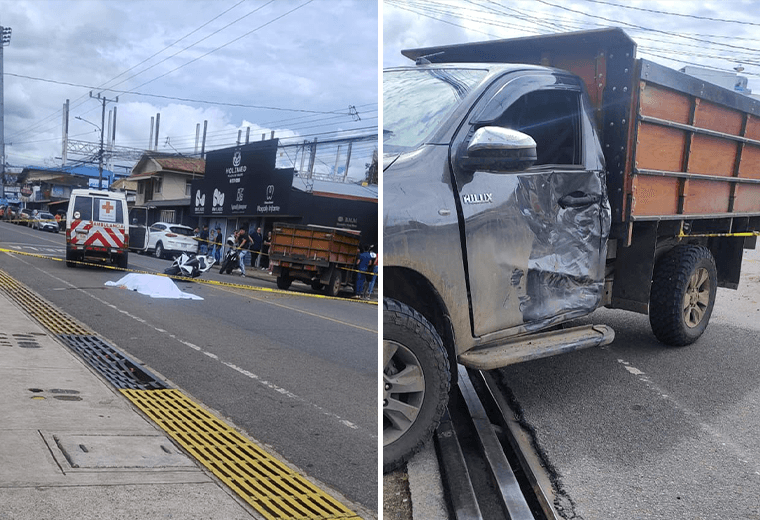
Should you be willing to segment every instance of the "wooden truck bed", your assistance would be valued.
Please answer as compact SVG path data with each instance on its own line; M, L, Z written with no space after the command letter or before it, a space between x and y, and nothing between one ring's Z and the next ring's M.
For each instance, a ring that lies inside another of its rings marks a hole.
M593 106L608 171L608 193L612 210L613 236L629 246L635 221L672 221L677 229L684 222L697 221L693 227L728 233L760 230L760 101L649 61L636 58L636 44L620 28L589 31L407 50L403 54L412 59L424 56L431 62L527 63L568 70L584 80Z
M310 226L281 223L276 223L273 229L272 240L270 248L270 258L274 261L307 265L323 267L328 267L330 263L353 266L356 262L360 240L360 233L348 230L318 226Z

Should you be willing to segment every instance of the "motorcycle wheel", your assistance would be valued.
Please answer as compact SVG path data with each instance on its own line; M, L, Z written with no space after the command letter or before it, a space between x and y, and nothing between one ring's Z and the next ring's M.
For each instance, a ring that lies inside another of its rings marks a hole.
M164 270L164 274L172 276L174 275L178 275L180 272L180 268L177 266L172 266Z

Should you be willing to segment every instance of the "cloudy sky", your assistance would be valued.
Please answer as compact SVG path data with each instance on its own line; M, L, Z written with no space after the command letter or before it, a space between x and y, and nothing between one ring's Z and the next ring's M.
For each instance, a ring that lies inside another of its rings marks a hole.
M611 26L622 27L638 44L638 56L677 69L690 65L713 68L734 73L734 67L741 65L754 93L760 94L760 15L757 2L750 0L693 1L681 0L644 1L640 0L449 0L426 1L383 0L383 67L412 63L399 53L402 49L571 31L598 29Z
M264 132L294 141L376 132L378 121L378 4L368 0L150 0L0 0L0 25L12 28L11 43L3 49L6 160L11 166L60 165L63 103L70 99L69 138L99 143L102 103L89 95L100 93L110 100L119 97L118 103L108 103L106 113L117 105L116 146L147 149L153 116L160 112L159 151L194 153L197 123L208 122L206 150L235 145L239 128L251 127L251 140L259 140ZM84 157L69 153L70 160Z

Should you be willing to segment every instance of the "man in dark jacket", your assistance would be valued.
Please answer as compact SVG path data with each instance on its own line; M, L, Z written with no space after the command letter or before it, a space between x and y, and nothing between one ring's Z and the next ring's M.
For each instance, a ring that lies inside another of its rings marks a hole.
M261 228L257 227L254 232L250 235L251 243L251 268L260 268L260 254L262 246L263 240L263 236L261 232Z

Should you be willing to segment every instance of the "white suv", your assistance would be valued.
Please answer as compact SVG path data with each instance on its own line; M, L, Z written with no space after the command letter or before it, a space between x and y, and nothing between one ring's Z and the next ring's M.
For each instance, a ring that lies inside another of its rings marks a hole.
M156 222L150 226L147 250L155 252L155 256L159 258L176 256L183 252L197 253L198 249L199 243L194 237L194 230L187 226L163 222Z

